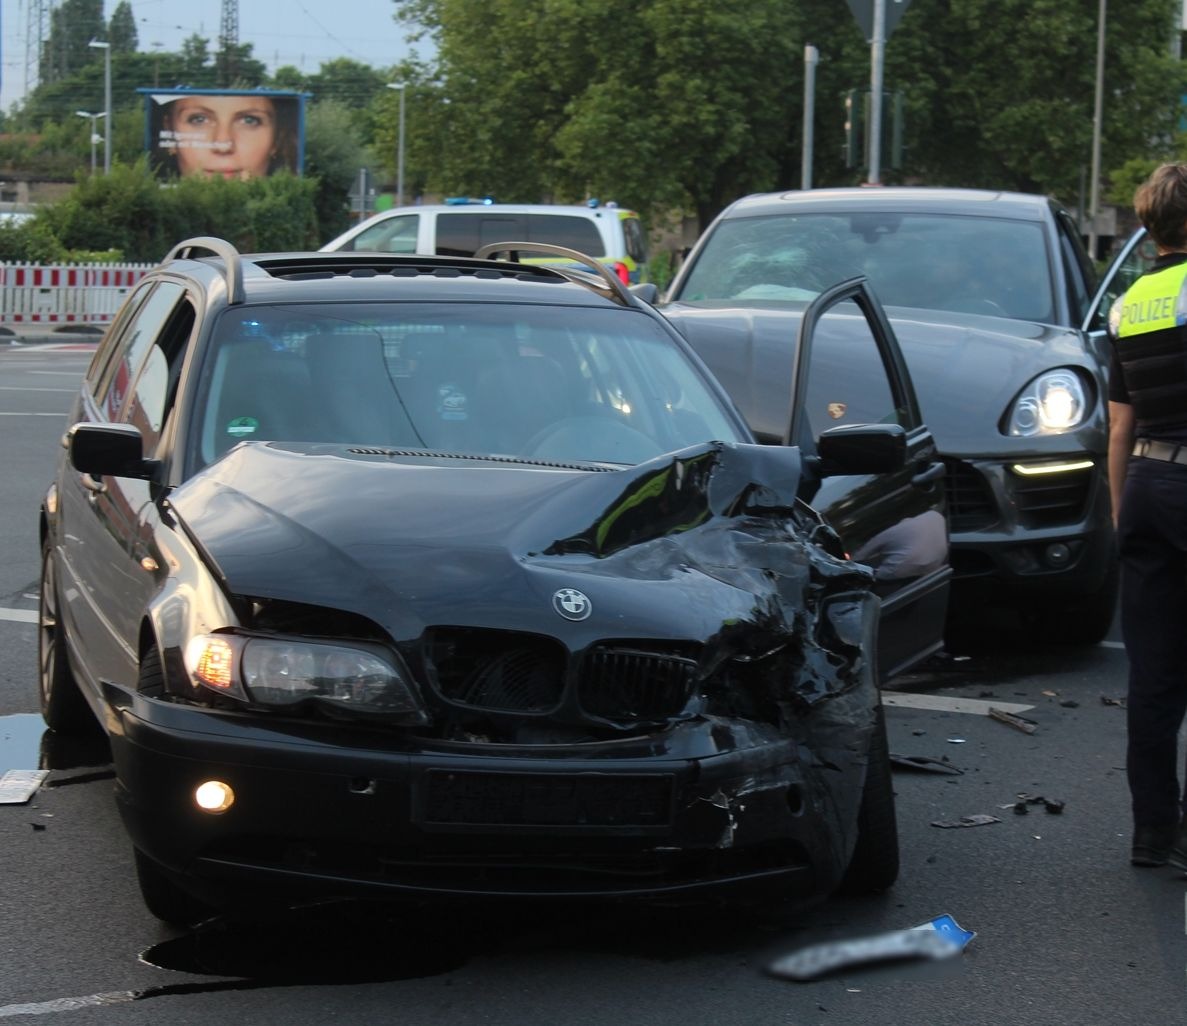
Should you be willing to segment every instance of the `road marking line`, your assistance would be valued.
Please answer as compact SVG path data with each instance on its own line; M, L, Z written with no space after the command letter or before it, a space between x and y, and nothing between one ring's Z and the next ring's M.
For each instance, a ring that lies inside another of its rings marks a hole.
M1034 705L980 700L938 695L896 692L883 693L882 698L883 705L938 711L946 711L988 716L991 708L1011 713L1019 713L1033 709Z
M1116 641L1104 641L1097 643L1102 647L1117 649L1124 649L1124 643Z
M0 620L7 620L17 622L38 623L38 610L29 610L6 608L0 608Z
M87 1007L104 1006L129 1002L137 1000L137 994L131 991L102 993L84 997L70 997L41 1002L0 1006L0 1018L13 1016L46 1014L79 1009Z

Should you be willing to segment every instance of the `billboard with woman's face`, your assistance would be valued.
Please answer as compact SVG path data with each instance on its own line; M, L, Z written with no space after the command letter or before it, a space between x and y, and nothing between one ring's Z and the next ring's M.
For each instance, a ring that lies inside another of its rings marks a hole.
M154 169L163 178L194 175L238 179L266 176L283 169L299 175L303 168L303 122L305 94L262 90L243 91L182 89L167 91L140 89L146 98L146 141Z

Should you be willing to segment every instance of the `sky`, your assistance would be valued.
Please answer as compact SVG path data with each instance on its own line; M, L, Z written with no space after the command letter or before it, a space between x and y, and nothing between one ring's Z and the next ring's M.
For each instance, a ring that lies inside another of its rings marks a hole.
M403 38L404 27L392 18L396 7L391 0L238 0L239 43L253 43L253 56L265 63L270 71L287 64L312 74L326 61L343 56L380 68L393 65L408 55L409 49ZM216 47L221 25L222 0L130 0L138 31L138 49L150 53L158 42L163 50L177 52L183 40L195 32L210 40L212 52ZM0 0L0 109L7 111L36 81L26 81L26 57L32 0ZM104 17L109 19L119 0L104 0ZM428 51L423 43L419 45L422 56Z

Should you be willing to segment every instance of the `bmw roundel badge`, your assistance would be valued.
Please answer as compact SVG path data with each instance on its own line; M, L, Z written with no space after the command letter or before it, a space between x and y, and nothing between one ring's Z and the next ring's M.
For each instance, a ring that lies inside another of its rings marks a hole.
M592 611L592 604L586 595L576 589L564 588L556 591L552 599L553 607L560 616L572 621L582 621L589 617Z

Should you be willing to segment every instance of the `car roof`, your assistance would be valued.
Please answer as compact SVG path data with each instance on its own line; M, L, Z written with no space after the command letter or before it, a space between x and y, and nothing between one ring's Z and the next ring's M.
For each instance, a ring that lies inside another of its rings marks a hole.
M452 204L448 203L415 205L396 207L370 214L364 221L371 221L404 214L443 213L472 213L487 212L513 214L520 213L537 213L576 216L597 217L603 214L638 216L633 210L623 208L612 202L595 205L583 204L525 204L469 202Z
M896 187L852 187L753 194L737 200L722 213L722 219L791 212L828 212L833 209L853 209L918 211L975 216L1007 217L1027 220L1044 218L1052 200L1044 195L1003 191L957 188L900 186Z
M394 300L420 302L525 302L552 305L641 307L643 303L603 276L576 269L478 258L350 252L285 252L241 254L223 242L223 250L205 244L220 240L194 239L178 245L156 270L182 274L202 282L208 292L224 292L230 304L322 302L388 302ZM198 255L197 250L214 254Z

